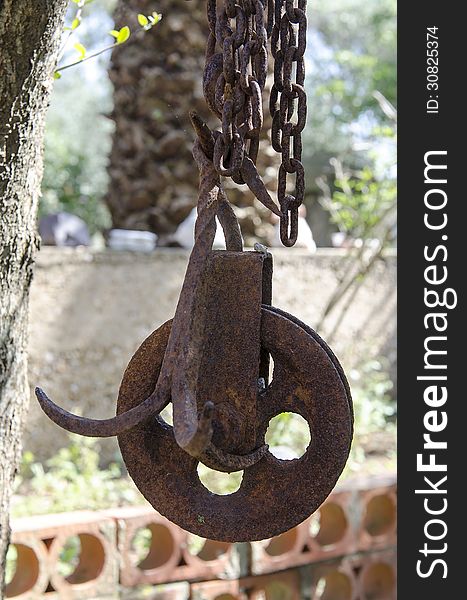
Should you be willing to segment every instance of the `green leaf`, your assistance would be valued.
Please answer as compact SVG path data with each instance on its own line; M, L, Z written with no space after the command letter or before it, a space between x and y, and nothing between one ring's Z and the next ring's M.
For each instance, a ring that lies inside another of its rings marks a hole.
M149 19L152 25L156 25L162 18L162 14L155 12L153 12L149 17Z
M75 30L79 26L81 22L80 19L76 18L75 18L72 23L71 26L71 30Z
M115 38L116 39L117 39L119 35L119 31L115 30L111 30L110 32L109 30L109 34Z
M127 26L123 26L120 30L116 39L118 44L121 44L127 41L130 36L130 28Z
M149 20L148 19L145 15L141 14L139 14L137 15L138 23L143 27L149 24Z
M54 74L54 79L57 80L61 78L62 76L60 72L59 71L55 71Z
M80 60L83 60L85 58L87 50L86 49L81 43L78 43L74 44L74 46L75 50L79 53L80 57Z

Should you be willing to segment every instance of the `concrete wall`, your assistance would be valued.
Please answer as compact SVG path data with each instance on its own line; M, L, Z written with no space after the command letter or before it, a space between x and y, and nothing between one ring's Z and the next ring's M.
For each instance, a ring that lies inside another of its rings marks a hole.
M119 383L128 360L144 338L173 314L187 263L188 253L182 250L159 250L149 255L110 252L92 253L85 250L68 250L45 248L39 253L31 295L30 340L30 389L39 384L60 406L89 417L100 418L112 416ZM332 344L333 348L347 369L374 356L385 355L393 362L395 354L396 258L390 255L376 265L353 300ZM347 266L345 251L325 249L311 256L300 250L274 249L274 305L292 313L314 328L324 306L335 288L339 275ZM30 410L27 417L24 446L35 453L38 458L45 459L67 442L67 435L45 418L32 395ZM106 461L118 450L114 440L103 440L102 455ZM328 331L333 321L326 323ZM326 337L326 330L318 332Z

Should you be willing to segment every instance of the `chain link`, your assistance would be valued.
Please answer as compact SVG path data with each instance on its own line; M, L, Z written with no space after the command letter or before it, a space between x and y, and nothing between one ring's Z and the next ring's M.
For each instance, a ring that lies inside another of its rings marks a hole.
M301 133L305 126L307 109L304 82L305 75L304 62L307 24L306 11L306 0L275 0L274 22L271 34L271 50L274 60L274 83L271 90L269 107L272 118L271 142L275 151L281 153L282 161L278 176L278 200L283 214L280 225L281 242L286 246L292 246L296 241L298 233L298 210L303 201L305 190L304 170L301 162L302 154L302 146ZM287 193L288 174L294 175L295 190L293 195Z
M304 55L306 43L306 0L207 0L207 12L210 31L206 51L206 64L203 82L204 93L209 107L221 119L222 131L215 141L213 162L218 174L231 178L238 184L245 183L240 171L246 157L256 165L260 135L263 124L262 96L266 82L268 66L267 39L271 38L271 50L274 61L274 82L270 94L269 107L272 118L271 142L275 151L281 154L281 165L279 169L277 195L282 214L280 226L281 241L286 246L292 246L298 237L298 209L304 198L304 170L301 162L302 148L301 134L306 122L306 94L304 88ZM295 194L287 193L288 175L294 175Z

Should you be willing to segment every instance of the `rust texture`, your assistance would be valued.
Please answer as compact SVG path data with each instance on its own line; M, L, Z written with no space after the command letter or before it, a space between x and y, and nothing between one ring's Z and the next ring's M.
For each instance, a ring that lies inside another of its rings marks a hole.
M246 183L264 205L281 217L281 233L285 245L294 245L297 211L304 192L300 134L304 124L306 105L302 90L305 25L305 1L276 0L269 2L266 20L263 0L241 1L239 5L227 0L218 12L216 0L208 0L209 38L204 86L207 102L222 120L222 131L212 131L193 111L190 116L198 138L192 151L200 176L195 239L173 320L162 325L144 341L126 368L118 396L116 417L99 421L71 414L53 403L39 387L35 393L45 413L61 427L82 435L117 436L128 471L143 495L160 513L187 530L207 538L226 542L259 540L275 536L299 524L321 505L333 488L348 458L352 436L353 416L349 386L337 358L316 332L285 312L272 307L272 256L260 245L252 252L244 252L239 225L222 186L221 176L228 176L238 183ZM255 165L262 119L261 96L266 74L266 22L278 66L270 104L275 120L273 145L282 152L283 160L279 173L279 210L267 191ZM312 439L302 458L280 461L270 453L264 439L270 419L283 412L299 413L308 421ZM199 462L219 471L244 471L240 490L227 496L214 495L203 486L196 471ZM225 233L226 251L212 251L217 216ZM173 426L167 425L158 414L171 402L173 406ZM296 173L296 195L285 194L287 173ZM275 361L272 382L268 382L270 356ZM291 121L297 99L298 122L294 125ZM290 83L294 61L296 83ZM288 150L293 137L293 158ZM229 22L236 21L235 32Z
M352 412L345 382L319 336L297 320L274 308L265 306L262 310L261 342L274 358L274 378L264 392L258 394L256 409L256 447L264 445L264 436L270 419L283 411L298 412L308 421L311 433L311 443L302 458L287 461L279 460L267 451L262 460L244 470L242 483L238 492L225 496L214 495L201 484L197 474L198 461L180 448L175 441L172 428L159 417L119 436L119 444L130 475L150 503L161 513L187 530L204 537L226 541L243 541L263 539L280 534L301 522L321 505L333 488L346 462L352 437ZM121 385L118 402L118 412L122 413L136 405L146 396L157 380L171 326L170 321L147 338L130 362Z
M221 121L221 131L216 137L213 150L213 162L218 173L240 184L246 183L257 198L281 218L280 235L284 246L294 246L298 233L298 210L303 201L305 192L305 180L302 162L302 132L305 126L307 113L307 99L304 87L306 36L307 29L306 0L241 0L237 3L230 0L207 0L207 14L210 31L206 48L206 61L203 79L203 91L208 107ZM274 80L269 100L269 108L272 119L271 141L273 149L281 155L277 193L280 211L276 208L255 167L260 143L260 135L263 124L263 93L267 76L268 56L268 38L274 63ZM294 180L294 194L287 193L289 174Z
M202 328L198 339L199 371L195 384L198 398L210 400L215 408L215 419L213 425L213 441L216 447L228 452L243 455L256 450L256 405L259 372L262 287L262 267L265 256L256 252L229 253L231 252L212 252L207 262L202 295L199 299L195 319ZM198 411L202 408L198 402Z

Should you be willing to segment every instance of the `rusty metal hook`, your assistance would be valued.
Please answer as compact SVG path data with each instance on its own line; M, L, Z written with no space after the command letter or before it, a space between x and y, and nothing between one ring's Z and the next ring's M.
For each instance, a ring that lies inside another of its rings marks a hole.
M224 206L221 223L226 231L226 239L234 241L237 248L237 236L231 232L232 224L236 225L233 231L237 231L238 223L233 212L225 208L227 204L220 180L212 161L203 150L203 146L209 151L212 138L208 135L206 127L196 116L192 114L195 130L202 132L194 146L193 154L200 172L200 185L198 205L198 217L195 227L195 242L190 258L175 315L166 355L176 357L177 363L177 370L173 372L171 389L174 411L174 436L179 446L189 454L211 466L223 471L240 470L250 466L262 458L268 449L265 445L241 456L217 448L212 442L212 430L213 406L209 403L204 404L199 419L197 401L196 388L201 348L196 346L200 339L198 328L200 321L196 304L200 297L199 290L203 283L203 273L208 255L210 254L215 233L215 218L218 213L219 198Z
M198 208L198 217L195 229L195 244L189 260L185 278L174 318L174 322L162 365L162 372L153 391L142 403L125 413L109 419L97 420L75 415L61 408L52 401L40 387L35 389L36 396L43 410L56 424L73 433L94 437L107 437L121 434L139 425L161 411L172 400L174 407L174 435L179 446L189 454L220 470L226 471L239 470L250 466L262 458L267 450L266 444L243 456L226 452L212 444L214 404L205 402L199 417L195 389L197 361L200 349L194 349L189 341L196 337L195 303L197 299L197 293L206 259L211 250L215 232L215 218L218 214L225 233L228 250L242 252L242 240L237 220L220 184L219 177L207 155L211 153L214 138L205 124L193 113L191 117L199 137L193 152L200 170L201 181ZM177 370L173 368L177 360Z
M35 387L35 394L43 411L52 421L67 431L84 436L93 437L108 437L117 436L140 424L155 414L160 412L167 404L167 399L163 398L158 398L157 389L140 404L133 408L123 415L118 415L112 418L104 419L91 419L79 416L65 410L54 403L40 387Z

